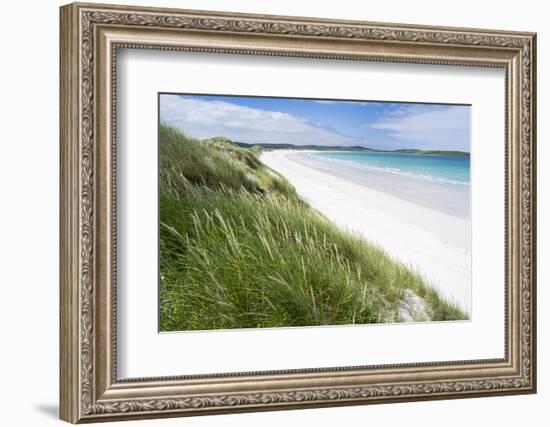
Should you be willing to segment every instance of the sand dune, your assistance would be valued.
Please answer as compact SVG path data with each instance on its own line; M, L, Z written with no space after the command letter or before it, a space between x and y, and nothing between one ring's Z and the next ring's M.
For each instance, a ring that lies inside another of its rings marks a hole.
M287 178L295 187L298 193L314 207L338 225L352 232L360 234L369 241L380 246L391 256L413 267L446 297L460 305L466 312L471 313L469 193L466 187L431 182L427 180L376 170L371 171L340 162L328 162L304 151L286 150L276 150L262 153L261 159L264 163Z

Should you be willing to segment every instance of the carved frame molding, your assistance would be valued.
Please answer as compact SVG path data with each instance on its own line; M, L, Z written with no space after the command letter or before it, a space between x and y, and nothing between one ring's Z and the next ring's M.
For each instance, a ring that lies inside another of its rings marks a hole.
M212 413L476 396L503 393L533 393L536 384L535 297L536 198L535 171L535 34L312 19L84 4L72 4L61 8L61 275L61 419L73 422ZM211 376L201 379L212 388L210 392L195 393L186 389L186 381L195 384L202 378L167 378L118 381L116 375L116 286L106 287L102 278L116 275L116 258L104 248L116 248L115 187L112 176L117 163L113 150L116 125L116 50L121 47L291 56L339 59L505 67L507 72L507 231L507 258L506 357L502 360L439 363L385 367L353 367L349 372L344 368ZM274 376L273 386L250 387L253 382ZM334 378L349 374L349 384L344 386ZM180 43L173 40L187 35L195 41ZM284 381L289 379L302 385L284 387ZM263 46L263 37L275 47ZM169 43L162 42L164 34L170 39ZM103 173L112 177L104 180Z

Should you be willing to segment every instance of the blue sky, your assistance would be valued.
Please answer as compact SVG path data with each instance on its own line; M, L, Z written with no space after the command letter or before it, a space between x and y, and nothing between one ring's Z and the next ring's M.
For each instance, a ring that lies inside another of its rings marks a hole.
M294 99L224 96L161 94L160 99L160 120L198 138L207 138L215 136L224 136L238 142L255 143L288 143L298 145L309 145L344 146L359 145L379 149L393 149L408 148L470 151L470 107L438 104L418 104Z

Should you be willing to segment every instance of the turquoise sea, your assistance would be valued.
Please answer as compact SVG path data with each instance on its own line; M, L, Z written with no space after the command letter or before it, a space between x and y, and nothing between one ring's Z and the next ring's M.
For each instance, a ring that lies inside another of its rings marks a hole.
M357 166L404 175L414 176L420 178L453 184L466 185L470 185L470 156L454 156L434 154L417 154L374 152L318 151L309 154L337 161L350 162Z

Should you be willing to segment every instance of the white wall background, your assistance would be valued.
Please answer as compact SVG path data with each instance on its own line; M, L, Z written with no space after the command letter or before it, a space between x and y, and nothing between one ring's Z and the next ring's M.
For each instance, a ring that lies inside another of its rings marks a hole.
M57 419L58 385L58 208L58 8L62 3L56 0L28 1L3 3L1 31L0 104L0 341L0 377L1 425L45 426L62 424ZM395 0L382 2L359 2L355 0L341 0L330 2L287 0L264 2L248 0L161 0L132 0L133 4L173 7L424 24L536 31L538 35L539 199L538 249L539 253L538 289L539 315L538 325L539 391L538 395L486 398L354 407L244 414L155 421L128 422L123 426L174 425L198 426L361 425L395 425L405 423L411 426L527 425L532 426L546 425L550 400L548 365L550 358L549 316L550 293L546 287L549 279L550 269L545 261L550 251L549 228L550 206L550 169L541 166L550 162L550 151L545 143L549 136L550 128L541 118L550 116L550 94L545 76L550 75L550 35L544 3L535 0L482 2L469 0L457 2Z

